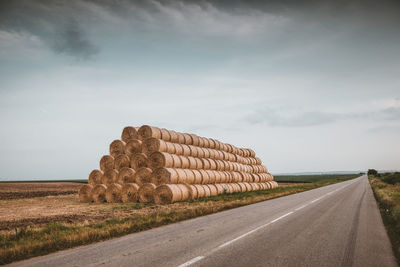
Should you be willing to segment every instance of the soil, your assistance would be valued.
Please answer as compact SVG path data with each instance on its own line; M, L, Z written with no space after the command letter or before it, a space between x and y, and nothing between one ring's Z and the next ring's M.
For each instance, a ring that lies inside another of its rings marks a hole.
M82 185L81 183L67 182L33 182L31 183L27 182L15 183L9 182L11 183L0 183L0 200L14 199L27 198L62 195L71 194L77 193L79 189Z
M8 233L17 231L22 228L36 228L43 227L53 222L82 225L114 218L123 218L157 212L161 210L164 211L192 208L193 204L189 204L185 202L177 203L166 205L158 205L152 204L137 209L134 203L80 203L77 192L82 184L76 183L54 183L0 183L0 210L0 233ZM210 203L206 202L200 202L195 205L217 205L220 203L214 202Z

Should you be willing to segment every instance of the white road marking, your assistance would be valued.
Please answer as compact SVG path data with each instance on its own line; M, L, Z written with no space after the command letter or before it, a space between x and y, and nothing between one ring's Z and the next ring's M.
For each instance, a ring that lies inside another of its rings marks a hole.
M307 206L309 205L307 204L305 205L304 205L295 209L295 211L301 210L302 209L306 207Z
M211 250L211 253L230 244L257 231L262 228L267 226L287 216L288 216L296 211L300 210L312 203L313 203L323 198L328 195L329 195L346 187L356 182L355 180L354 182L353 182L329 192L322 196L313 200L307 204L301 206L297 208L293 211L287 213L275 219L270 222L260 226L238 237L224 243L219 246L218 247ZM190 265L206 257L204 256L198 256L188 261L183 264L178 266L179 267L185 267Z
M289 215L293 213L293 211L292 211L288 213L286 213L286 214L281 216L276 219L275 219L272 221L270 222L273 223Z
M199 256L197 257L196 257L192 259L191 260L184 263L178 266L179 267L185 267L190 265L204 258L204 256Z

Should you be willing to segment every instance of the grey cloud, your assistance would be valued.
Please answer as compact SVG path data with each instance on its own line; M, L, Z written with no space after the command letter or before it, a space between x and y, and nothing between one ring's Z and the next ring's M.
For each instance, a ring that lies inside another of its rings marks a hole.
M287 113L285 114L278 109L266 108L254 111L242 119L242 121L252 124L268 124L269 126L290 127L303 127L314 126L332 123L345 120L367 120L396 121L400 121L400 107L392 107L373 111L361 112L341 113L318 111L299 111Z
M99 52L99 48L90 42L86 37L80 26L76 20L70 20L62 31L57 34L57 37L52 47L55 52L72 56L78 59L87 59L91 58Z
M252 113L244 118L244 120L252 124L261 124L266 123L271 126L294 127L298 127L313 126L330 123L331 123L343 117L341 114L337 114L317 111L297 112L290 114L284 114L278 111L271 108L265 108L265 109L252 112Z

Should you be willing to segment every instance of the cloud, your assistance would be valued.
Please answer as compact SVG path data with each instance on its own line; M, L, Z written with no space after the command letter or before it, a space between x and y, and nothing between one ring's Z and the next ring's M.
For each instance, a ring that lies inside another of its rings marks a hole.
M386 122L395 121L400 121L400 107L391 107L387 108L383 108L369 111L343 112L331 112L312 110L305 110L285 108L281 109L267 108L259 109L252 112L241 119L241 121L251 124L265 124L276 127L307 127L333 123L346 120L353 120L357 121L364 120L369 120Z
M78 59L86 60L91 58L99 52L99 48L90 42L86 37L80 26L76 20L70 20L62 31L57 34L57 37L52 47L55 52L72 56Z

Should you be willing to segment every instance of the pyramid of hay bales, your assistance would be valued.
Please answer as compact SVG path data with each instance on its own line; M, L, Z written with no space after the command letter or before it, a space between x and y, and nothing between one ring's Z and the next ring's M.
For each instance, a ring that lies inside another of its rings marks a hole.
M79 199L84 202L154 202L160 204L177 202L229 193L271 189L279 186L251 148L239 148L230 144L226 144L211 138L200 137L194 134L180 133L173 131L144 125L139 128L129 126L124 128L120 140L114 140L110 145L110 155L104 155L100 160L100 169L93 170L89 176L87 185L82 186L79 192Z

